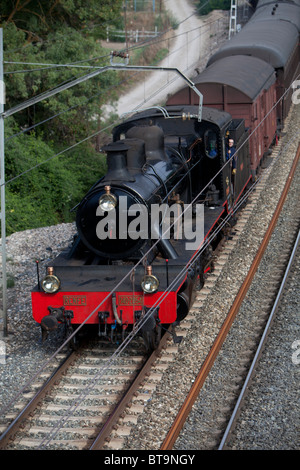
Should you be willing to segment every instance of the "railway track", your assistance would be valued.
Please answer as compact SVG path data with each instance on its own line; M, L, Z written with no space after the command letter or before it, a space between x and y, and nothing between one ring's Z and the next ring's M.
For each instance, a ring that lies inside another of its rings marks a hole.
M119 383L122 379L122 366L119 364L109 371L109 384L94 387L95 396L87 396L91 401L85 406L75 408L76 413L68 418L66 426L59 427L66 413L66 409L71 409L68 400L72 394L76 399L86 387L86 382L90 377L99 373L100 353L94 350L94 358L87 349L85 359L77 353L67 358L64 364L64 368L60 368L49 380L38 396L30 401L30 405L20 412L19 416L2 436L1 443L2 448L15 448L30 449L42 448L49 445L53 448L97 449L102 447L110 449L122 448L125 436L130 434L130 425L136 423L139 415L144 409L146 403L151 400L151 394L161 379L163 370L167 367L177 352L177 347L171 342L168 346L168 351L156 366L145 388L140 388L151 367L148 363L142 370L135 384L131 385L125 394L126 385ZM196 305L202 302L211 290L214 284L214 276L217 276L226 260L234 248L236 241L234 234L239 234L251 212L251 204L255 204L260 192L260 186L258 186L250 204L234 228L233 235L227 242L218 257L214 275L209 278L206 287L199 293ZM143 360L139 355L135 358L128 356L124 363L124 381L130 381L128 369L132 369L131 376L137 374ZM175 433L168 442L169 436L165 440L161 449L171 449L176 439ZM177 436L192 405L188 404L185 419L179 418L180 425L177 429ZM206 363L207 374L217 354L216 350L212 356L212 363L209 358ZM113 384L114 369L118 376L118 383ZM152 365L158 360L159 350L152 359ZM55 383L56 391L48 391ZM183 324L188 328L190 317ZM72 362L73 373L67 370ZM112 402L112 394L116 400ZM98 417L100 408L102 415ZM105 352L112 355L112 351ZM129 410L130 403L134 403ZM45 407L40 401L44 401Z
M218 448L220 450L228 449L228 444L229 442L236 423L241 411L246 396L255 373L256 367L258 366L260 358L270 332L276 314L280 305L283 293L287 285L292 272L294 263L297 253L299 253L300 232L299 230L297 236L288 260L286 269L281 283L280 284L275 300L270 313L267 317L267 320L259 343L241 390L233 411ZM286 263L286 253L281 261L283 265ZM272 295L275 293L271 292L269 293Z
M219 353L231 327L239 311L241 305L249 289L254 276L258 268L280 215L289 190L295 172L300 158L300 144L299 146L290 173L271 221L249 271L215 340L200 369L195 381L188 394L167 435L162 444L161 450L171 450L190 412ZM226 443L243 401L243 396L248 387L267 334L270 327L278 299L277 298L269 317L269 309L262 309L256 332L261 338L254 355L253 363L249 367L249 371L246 377L243 385L242 385L244 373L248 368L248 363L253 354L253 340L248 345L248 355L241 369L242 374L236 379L235 395L241 386L241 395L238 397L236 405L221 443L220 448L222 449ZM288 249L277 265L277 270L273 274L266 297L271 300L274 296L277 289L277 282L284 274L283 270L287 263L290 264L287 259L291 255ZM295 224L295 230L299 230L300 219L296 217ZM291 232L291 237L290 244L294 245L294 232ZM220 415L219 419L221 422L224 417ZM280 285L279 293L284 288ZM243 348L247 347L247 343L245 343ZM227 412L226 404L224 408Z
M143 353L143 345L138 339L133 341L134 345L127 348L124 355L116 361L113 360L115 349L107 343L94 345L85 345L80 350L69 354L52 374L24 408L22 402L17 404L21 411L1 436L0 449L72 449L76 450L89 449L94 450L99 449L109 441L111 435L122 419L122 433L130 432L126 425L136 421L136 415L143 410L143 403L148 400L156 381L160 381L165 362L171 360L174 349L170 341L171 336L167 332L162 339L159 348L148 358ZM139 391L139 389L153 368L151 378L151 382ZM166 350L164 358L159 364L155 365L161 353L162 349ZM132 405L133 396L141 402L137 405ZM127 410L125 420L123 414ZM107 361L112 364L105 365Z
M135 414L141 412L143 408L143 402L147 400L151 391L151 384L139 392L138 390L145 378L149 375L163 348L167 348L169 338L167 332L158 349L149 357L144 356L142 343L137 340L133 341L134 345L127 348L124 355L116 361L112 360L116 349L107 344L85 345L78 351L70 353L46 382L23 408L21 402L17 406L22 408L19 414L8 427L1 437L0 448L5 449L41 449L50 447L52 449L99 449L110 439L109 437L118 423L127 408L127 417L123 423L123 430L126 434L126 422L135 422ZM162 372L152 372L152 380L160 380ZM131 404L133 396L139 399L142 404L133 406ZM169 360L168 355L172 355L172 346L166 354L165 360ZM162 371L163 363L155 367Z

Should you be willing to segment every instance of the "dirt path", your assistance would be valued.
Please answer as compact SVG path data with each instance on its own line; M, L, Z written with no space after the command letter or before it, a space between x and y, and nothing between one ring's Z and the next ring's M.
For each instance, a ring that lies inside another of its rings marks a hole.
M188 76L193 73L201 55L201 51L205 46L206 41L203 36L207 37L200 28L205 23L200 18L196 16L194 7L189 0L164 0L165 8L169 10L179 23L179 27L174 32L175 39L173 39L169 54L159 66L166 67L176 67L183 73ZM167 95L172 93L184 86L185 82L178 74L170 72L152 72L147 74L144 80L139 81L138 85L118 100L116 112L121 117L124 113L154 105L163 104L166 100Z

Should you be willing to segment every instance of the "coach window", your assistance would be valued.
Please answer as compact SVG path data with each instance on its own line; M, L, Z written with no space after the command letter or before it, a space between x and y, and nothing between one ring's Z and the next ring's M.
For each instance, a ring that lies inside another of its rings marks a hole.
M205 150L206 156L207 156L212 159L216 157L218 153L217 142L217 133L211 130L207 130L204 134L204 140Z

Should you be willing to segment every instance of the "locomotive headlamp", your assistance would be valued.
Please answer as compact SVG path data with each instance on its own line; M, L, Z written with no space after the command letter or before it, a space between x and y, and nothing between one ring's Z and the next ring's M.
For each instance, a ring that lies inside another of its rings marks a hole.
M116 207L117 203L117 199L115 195L111 194L110 189L111 189L110 186L105 186L105 193L100 197L99 201L99 205L103 211L110 211L114 209Z
M144 277L142 281L141 286L145 294L146 293L152 293L156 292L159 286L159 282L157 278L152 273L152 268L153 267L149 266L147 268L147 273Z
M53 275L53 269L54 268L51 267L47 268L47 274L43 279L41 283L42 289L47 293L53 293L57 292L60 286L60 282L57 276Z

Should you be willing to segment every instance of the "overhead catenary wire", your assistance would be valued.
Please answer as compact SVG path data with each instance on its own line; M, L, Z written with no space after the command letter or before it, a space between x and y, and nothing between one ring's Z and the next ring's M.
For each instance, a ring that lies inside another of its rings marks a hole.
M232 210L226 217L218 227L207 239L200 250L194 254L193 258L188 263L177 275L160 297L150 309L139 323L135 330L130 333L122 344L117 349L115 353L108 359L106 364L94 375L89 384L79 395L73 403L68 409L65 414L50 432L48 436L44 438L40 444L39 448L43 448L52 441L71 415L80 405L87 395L93 388L98 380L100 380L104 374L116 360L131 341L151 316L154 310L158 307L171 291L172 287L174 287L177 281L184 275L187 268L195 263L205 249L223 228L231 217L236 213L239 207L243 205L245 201L255 188L261 179L259 177ZM293 136L287 144L284 150L292 143L296 140L300 133L300 131L294 136Z
M43 441L41 445L42 447L53 439L59 430L64 424L70 415L71 412L76 410L76 409L85 397L88 392L95 383L95 381L99 379L107 369L121 353L128 343L126 342L123 343L109 360L103 370L101 370L93 377L92 382L81 394L78 400L74 405L71 405L64 416L61 419L58 425L58 428L55 432L55 428L52 432L53 433L47 443L45 443L46 437ZM259 181L258 179L249 190L246 194L235 207L234 212L237 210L240 205L244 203L250 192L252 192L254 188ZM290 144L293 141L297 138L298 134L288 142L286 146L282 151L282 154ZM212 234L209 241L223 228L220 226L217 231ZM152 312L148 312L144 319L144 323L148 318ZM201 252L202 251L198 252L197 257L200 256ZM228 221L225 218L223 225ZM166 294L167 292L166 290L162 295ZM138 331L136 329L134 337ZM228 213L227 219L230 215ZM152 309L157 307L153 306ZM140 324L140 328L143 326ZM177 274L180 276L181 273ZM279 154L277 158L279 158ZM159 298L157 302L160 300ZM128 339L129 342L129 336Z
M134 66L126 65L128 66L107 65L109 66L96 67L96 69L89 73L64 84L54 88L41 93L38 95L29 99L22 103L11 108L3 113L2 114L3 117L6 118L42 100L47 99L71 87L75 86L88 80L95 77L101 73L103 73L108 70L116 70L120 69L127 70L134 70L138 68L142 71L150 71L155 69L155 67L147 66ZM178 71L180 76L180 71L175 67L170 67L171 71ZM164 69L158 66L157 69Z
M41 165L40 164L33 167L33 168L28 170L17 176L5 183L1 184L1 187L5 187L4 186L18 177L23 175L23 174L27 173L35 168L38 168L36 167ZM100 132L96 132L98 133L95 133L85 139L84 139L78 143L77 143L65 150L66 151L78 145L83 142L89 138L93 137L93 136L98 134ZM58 153L54 156L50 158L54 158L56 156L60 155L65 152L63 151ZM6 117L10 115L5 113L1 116ZM48 159L43 163L45 163L50 160ZM35 103L36 102L32 103L35 104ZM42 162L41 164L43 164Z
M77 143L70 147L71 148L72 148L79 144L80 143ZM35 168L40 165L44 163L42 161L41 163L35 166ZM60 152L59 153L59 154L54 155L56 156L63 153L64 151ZM89 139L88 138L91 138L89 137L87 138L82 141ZM49 158L51 159L55 157L53 156L51 157ZM30 170L30 169L25 172L25 173L32 170ZM273 106L275 107L277 104L277 103ZM252 134L248 137L249 138L250 138ZM5 184L7 183L3 183L2 186ZM287 89L285 93L288 91ZM282 99L284 95L283 95L281 99ZM98 133L93 134L95 135ZM280 101L279 99L278 102ZM10 180L11 181L14 179Z
M13 61L3 61L4 64L17 65L25 65L42 66L43 68L26 70L10 71L4 72L4 74L23 73L34 72L63 67L66 68L99 68L99 66L85 65L79 65L80 63L85 62L95 61L101 59L106 59L110 57L110 52L101 56L97 56L92 58L86 58L79 61L76 61L65 64L58 64L39 62ZM170 41L180 37L198 30L201 30L218 22L223 17L221 16L213 20L209 21L202 25L180 33L174 35L167 39L166 38L152 39L146 41L132 46L127 49L130 51L136 49L142 48L146 45L155 45L161 42ZM171 28L170 29L162 32L161 35L165 35ZM192 14L186 19L189 19Z
M103 129L92 134L86 138L59 152L50 157L43 162L33 166L12 178L11 178L4 184L8 184L27 173L37 168L55 158L70 150L88 140L96 136L105 131L121 120L119 119ZM21 131L6 139L9 140L16 136L29 131L42 124L47 122L52 119L77 107L81 106L83 104L77 104L61 112L54 115L39 123L33 125L28 128ZM164 85L155 93L150 96L135 109L137 109L150 99L154 97L159 93L171 83L178 78L175 76L173 79ZM185 73L189 70L197 65L197 63L192 63L188 68L184 70ZM87 99L89 100L99 96L100 93L95 95L91 98ZM191 42L195 41L199 36L189 41ZM174 53L178 51L177 49ZM206 55L210 54L208 52ZM116 87L114 85L112 88Z
M7 185L27 173L43 165L53 159L61 155L75 147L103 132L113 126L115 122L107 126L105 129L99 130L78 142L61 151L50 157L44 161L37 164L28 169L3 183L2 182L2 186ZM280 102L289 91L292 86L292 83L285 91L281 97L277 101L262 120L252 132L252 133L248 135L245 142L247 142L261 125L268 116L273 110ZM223 166L219 171L216 176L223 170ZM236 152L237 152L241 149L237 149ZM300 75L298 75L297 80Z
M68 109L55 114L44 120L20 131L11 136L4 140L9 140L20 134L26 133L32 130L38 126L47 122L61 115L66 113L71 110L83 105L79 103L69 108ZM215 23L219 21L222 17L218 17L217 19L213 21L194 29L185 32L180 34L187 34L198 29L206 28L207 26ZM86 59L69 64L63 64L65 65L58 64L59 65L64 66L64 65L72 67L73 65L78 63L97 59L96 57L92 59ZM176 77L170 81L160 88L157 93L161 92L161 91L176 79ZM113 89L118 86L122 83L126 82L126 78L116 85L114 85L109 89ZM195 62L195 63L190 65L185 71L189 70L199 64ZM102 92L95 95L87 100L88 101L102 94ZM199 36L196 38L189 40L188 44L196 40ZM178 52L180 48L170 53L172 54ZM155 97L156 93L153 93L149 99ZM202 59L203 59L210 53L208 51ZM62 85L72 79L70 79L61 83ZM191 15L181 22L187 21L185 20L189 18L193 15ZM96 66L92 68L100 68L100 66ZM178 36L174 36L170 39L176 38ZM90 138L95 137L92 134ZM202 33L200 32L200 38ZM184 44L182 47L186 47ZM118 120L114 123L119 122ZM58 155L56 154L53 158ZM142 104L140 105L144 104L145 100ZM165 41L165 39L162 40ZM90 66L84 66L89 67ZM34 64L36 63L31 63ZM53 67L48 67L51 68Z
M93 69L100 69L103 67L99 66L81 66L75 65L81 62L86 62L90 60L95 60L98 58L93 58L91 59L86 59L69 64L49 64L49 68L56 67L73 67L75 66ZM215 23L219 21L220 17L215 20L199 27L184 32L179 34L178 36L182 35L185 35L197 30L198 29L207 28L207 26ZM40 99L40 97L47 93L52 93L50 92L54 90L53 88L49 90L47 91L49 92L45 92L31 99ZM8 117L10 114L12 110L8 110L10 111L6 113L5 112L4 117ZM183 20L180 24L184 22L184 21L194 15L190 15L190 16ZM71 79L68 80L62 83L62 87L65 83L68 83ZM194 66L198 65L196 63L189 67L189 69L193 66ZM188 42L192 42L198 38L195 38ZM173 53L175 53L179 50L177 48L177 51L173 51ZM33 65L39 64L37 63L31 63ZM172 39L176 38L177 36L175 35ZM21 103L20 107L24 106ZM13 110L14 110L18 107L14 107ZM24 103L28 103L29 99L28 101ZM47 65L48 64L43 64L43 65ZM201 37L201 33L200 31L200 35ZM108 56L104 56L102 57L106 57ZM186 46L181 46L184 47ZM8 62L11 63L13 62ZM9 73L11 72L6 72ZM17 111L12 111L15 112Z
M90 58L82 59L79 61L75 61L68 65L78 64L82 62L87 62L100 59L98 58L106 58L110 55L108 54L102 56ZM5 54L10 54L24 49L25 48L32 46L32 42L20 48L13 49L5 51L4 50ZM130 47L129 49L139 48L146 44L152 44L153 39L149 38L142 42L137 46L135 45ZM196 10L195 12L177 22L177 27L185 22L197 14ZM206 5L210 3L211 0L207 0L198 10L198 13L201 13L201 11ZM174 29L171 25L167 30L160 32L159 35L162 35ZM52 40L41 40L42 44L45 45L50 42L52 43ZM84 32L85 29L92 30L90 25L81 29L80 32ZM93 24L92 29L101 25L103 24ZM177 36L173 36L171 39L175 38ZM5 64L10 62L4 61ZM109 23L113 23L112 19ZM72 32L68 33L72 35ZM53 64L47 64L50 66Z
M33 42L38 44L42 44L44 46L50 43L52 44L53 43L53 39L45 39L38 37L36 33L32 32L33 35L36 35L37 39L35 41L27 43L27 44L20 47L8 50L6 53L12 53L17 52L33 45ZM99 27L103 28L103 23L97 23L93 22L93 24L87 24L86 26L82 26L79 30L74 29L77 32L84 33L87 31L89 32L94 30L94 29ZM69 32L65 33L64 32L64 37L72 35L74 33L73 28ZM114 24L116 20L112 19L110 21L106 20L105 25ZM6 23L3 16L3 21L4 25Z
M112 85L112 86L105 90L106 91L101 91L92 96L88 98L86 98L84 102L75 104L76 105L71 106L65 110L59 112L47 118L20 131L6 138L5 141L8 141L20 135L31 131L37 127L46 123L66 113L79 107L85 106L87 104L92 100L108 92L116 87L116 85ZM98 130L99 133L103 132L113 125L114 125L119 121L114 121L111 125L106 128L99 131ZM127 81L125 79L118 83L118 86ZM89 138L93 138L92 134ZM65 149L66 152L69 149ZM81 141L77 144L82 143Z
M297 137L296 135L295 137ZM277 106L277 103L276 104ZM253 130L253 132L254 132L254 131ZM251 133L251 135L252 135L252 134ZM250 136L249 137L250 139ZM85 138L85 140L86 140L86 139ZM81 142L80 141L80 143L81 143ZM77 145L77 144L76 143L76 145ZM54 157L53 156L53 158L54 158Z
M19 392L9 403L6 408L9 408L20 395L26 387L30 385L32 381L36 379L45 368L69 342L80 330L86 323L96 311L98 311L102 304L107 301L112 294L116 291L128 276L130 276L143 261L158 243L160 239L158 239L153 245L136 264L129 271L111 291L99 304L86 318L79 326L68 338L40 368L36 373L25 385ZM211 183L216 177L225 167L230 161L229 159L205 187L200 190L198 194L188 206L192 205L196 201L199 196ZM149 318L153 310L149 310L143 319L144 323ZM300 130L288 143L286 147L299 136ZM260 123L256 127L253 131L251 135L255 132L262 123L267 116L267 114ZM242 145L237 149L236 153L247 143L247 138ZM287 90L273 107L277 106L278 102L284 97L288 90ZM241 202L232 210L236 211L242 202ZM180 215L181 218L184 214L188 207ZM177 220L176 218L172 225L176 224ZM253 188L257 184L258 180L254 183ZM199 257L202 251L198 251L198 255ZM141 322L140 327L144 326ZM203 245L202 249L207 246ZM182 275L182 273L179 273L178 276ZM152 308L156 308L156 305L152 307ZM164 235L162 233L161 239ZM157 302L161 301L159 298ZM280 154L276 157L279 158ZM248 139L251 137L249 135ZM285 149L281 152L283 153ZM243 198L244 203L245 198ZM208 239L211 241L211 238Z
M57 88L44 94L42 94L34 98L28 100L22 104L15 107L1 114L2 117L6 117L10 116L19 111L25 109L30 106L39 102L40 101L78 84L95 76L99 73L103 73L107 70L111 70L120 69L124 70L123 66L112 65L114 66L107 66L103 67L100 71L93 72L71 82ZM200 97L201 101L201 95L197 90L194 85L192 81L185 76L180 70L174 67L169 68L167 67L153 67L143 66L139 67L133 66L126 66L126 70L135 70L139 69L148 70L153 70L157 69L161 71L170 71L178 73L181 77L185 79L188 83ZM4 183L2 183L2 187L3 186L13 181L21 176L46 163L50 160L62 154L66 151L95 136L101 132L100 130L80 141L67 148L42 162L32 167ZM199 102L199 110L202 106L200 100Z

